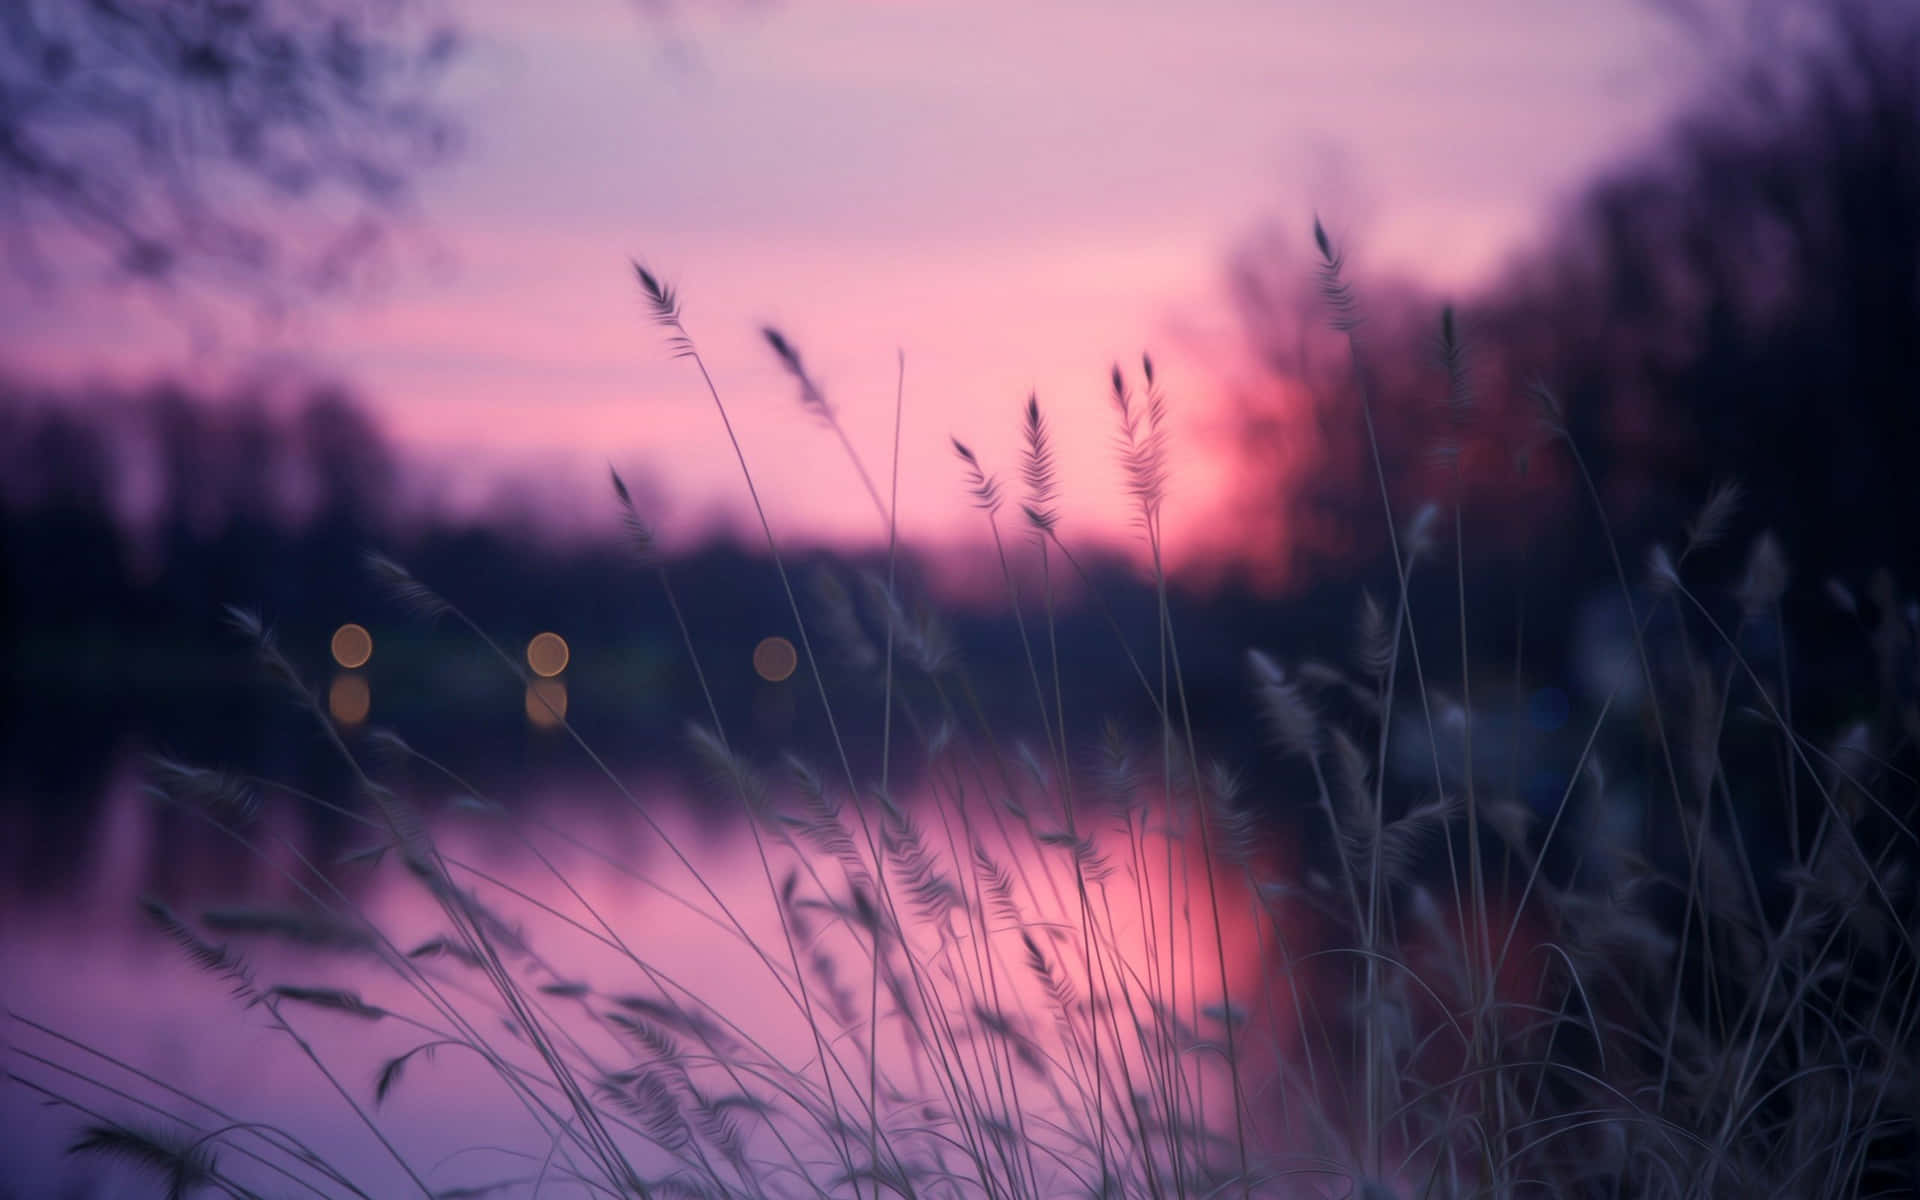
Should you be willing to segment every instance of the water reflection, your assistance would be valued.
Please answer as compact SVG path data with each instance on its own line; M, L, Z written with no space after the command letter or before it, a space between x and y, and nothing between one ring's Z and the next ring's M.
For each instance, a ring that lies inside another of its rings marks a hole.
M558 679L537 678L528 683L524 695L524 710L530 723L540 729L557 729L567 718L568 694L566 683Z
M328 693L328 710L334 720L349 726L361 724L367 719L371 709L371 695L370 686L365 677L356 671L336 673L331 682Z
M646 808L587 806L608 784L559 781L520 818L469 801L431 817L432 852L393 814L359 813L357 847L336 864L308 854L293 811L273 804L239 833L250 849L185 873L165 898L200 946L239 966L202 971L136 913L137 869L173 819L124 782L101 826L101 856L76 895L45 906L18 905L3 937L21 1078L119 1114L127 1105L66 1069L183 1116L194 1109L126 1069L133 1066L226 1110L293 1129L373 1196L412 1191L407 1175L276 1022L294 1029L435 1190L522 1178L503 1194L586 1195L567 1178L595 1168L547 1056L566 1062L604 1114L609 1138L640 1171L658 1179L701 1159L756 1194L812 1194L796 1174L831 1183L837 1154L864 1153L875 1082L891 1152L922 1170L974 1139L1044 1195L1078 1190L1098 1119L1120 1101L1096 1081L1130 1076L1145 1097L1165 1089L1188 1119L1228 1111L1217 944L1225 947L1241 1047L1284 1048L1286 1029L1261 1017L1292 1008L1284 974L1263 968L1261 946L1273 937L1233 874L1222 875L1220 942L1198 883L1203 861L1146 811L1108 812L1070 836L1043 799L989 803L957 790L858 807L825 791L785 798L761 823L702 832L666 781L636 789ZM3 1096L0 1145L28 1187L57 1178L75 1114L39 1108L29 1086ZM222 1169L256 1187L282 1182L240 1147L300 1171L262 1139L236 1134L220 1141ZM524 1185L542 1160L565 1165L540 1189ZM1157 1024L1154 997L1170 998L1178 1019ZM1130 1027L1163 1032L1143 1040L1113 1036ZM497 988L496 968L516 981L510 996Z

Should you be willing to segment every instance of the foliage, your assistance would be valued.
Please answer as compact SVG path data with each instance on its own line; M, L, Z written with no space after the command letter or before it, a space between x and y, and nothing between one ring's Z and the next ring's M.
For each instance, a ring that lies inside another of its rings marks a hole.
M457 33L437 19L432 0L18 0L0 12L0 191L15 267L46 281L69 275L90 249L119 277L182 289L224 287L272 301L350 285L379 252L417 169L448 157L457 140L456 126L435 101L436 84L461 47Z

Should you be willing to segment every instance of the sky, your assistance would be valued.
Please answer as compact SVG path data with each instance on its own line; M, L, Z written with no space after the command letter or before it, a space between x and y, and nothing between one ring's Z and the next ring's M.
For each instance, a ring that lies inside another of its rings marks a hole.
M798 346L884 492L890 485L895 387L903 384L899 477L901 536L932 545L978 534L948 438L958 435L1004 476L1014 474L1020 407L1036 391L1059 441L1064 536L1107 541L1130 536L1112 451L1107 369L1151 351L1173 403L1175 476L1166 521L1174 558L1220 516L1229 461L1211 419L1241 363L1225 273L1233 251L1269 225L1304 239L1316 211L1354 251L1356 265L1463 294L1537 239L1582 180L1653 133L1692 78L1679 34L1641 0L1314 0L991 4L980 0L808 0L685 8L664 26L628 0L479 1L452 7L470 48L447 93L469 132L464 155L419 181L417 237L394 278L371 301L317 306L278 331L229 330L209 349L138 293L72 295L25 313L0 334L0 362L51 379L218 378L263 360L297 359L351 382L413 463L456 504L474 502L510 474L564 525L607 523L606 464L644 482L665 535L683 543L746 514L740 471L697 370L671 357L641 304L628 259L640 259L680 287L687 324L719 386L778 535L848 544L879 536L883 526L833 437L806 414L757 330L771 322Z

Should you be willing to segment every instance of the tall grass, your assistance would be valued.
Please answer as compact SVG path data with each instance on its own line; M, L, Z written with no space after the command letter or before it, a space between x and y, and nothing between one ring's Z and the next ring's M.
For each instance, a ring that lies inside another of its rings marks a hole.
M885 497L791 342L769 329L766 341L843 448L888 540L888 572L865 579L862 604L831 576L803 603L720 389L668 284L635 267L648 314L702 382L731 442L830 744L829 765L755 759L724 725L668 564L619 475L611 481L636 561L663 596L699 686L686 741L741 831L752 886L744 889L552 709L550 716L660 849L658 885L732 962L726 984L681 974L570 871L588 841L494 797L389 732L349 738L260 619L236 613L235 626L349 765L355 794L343 799L175 762L155 763L153 790L276 866L302 903L181 913L150 901L151 920L290 1045L367 1136L368 1157L323 1155L295 1129L251 1121L102 1050L49 1014L16 1012L13 1082L78 1115L73 1155L113 1157L147 1173L166 1194L744 1196L1544 1196L1876 1195L1916 1186L1915 902L1911 698L1826 744L1795 725L1782 614L1783 552L1763 534L1733 597L1705 594L1689 573L1738 520L1737 489L1710 496L1675 553L1655 547L1634 572L1550 390L1539 389L1542 423L1581 479L1627 612L1638 683L1587 713L1552 804L1531 804L1476 735L1494 711L1469 652L1469 531L1457 503L1398 512L1381 460L1362 305L1331 239L1316 227L1326 304L1352 349L1354 414L1371 448L1393 578L1388 603L1357 595L1353 661L1288 663L1275 647L1248 648L1247 693L1299 793L1270 794L1199 751L1166 574L1161 512L1172 475L1167 398L1150 360L1110 376L1117 446L1157 597L1152 628L1111 627L1154 730L1140 738L1066 704L1056 585L1086 571L1063 535L1051 430L1037 396L1023 406L1017 494L958 440L963 486L995 548L1031 696L981 698L934 617L914 614L896 574L898 419ZM423 1160L389 1117L390 1102L456 1056L477 1069L518 1131L449 1167ZM274 841L263 805L315 805L366 828L375 841L349 863L320 865ZM522 666L451 600L391 559L369 564L416 613L460 625L515 675ZM439 934L406 937L365 900L367 876L405 878L438 916ZM1459 427L1474 419L1468 348L1450 312L1441 318L1442 395ZM1886 680L1914 667L1912 619L1885 585L1872 638ZM512 839L530 881L503 877L449 844L464 822ZM859 771L841 730L877 695L883 742L877 778ZM342 1072L356 1047L343 1022L404 1031L367 1080ZM1456 611L1414 621L1411 579L1448 571ZM400 778L427 775L460 789L460 812L426 814ZM588 947L577 975L541 952L543 937ZM277 981L255 964L290 958L298 981ZM830 673L825 640L854 650ZM1014 568L1024 543L1039 580ZM1835 601L1871 618L1843 586Z

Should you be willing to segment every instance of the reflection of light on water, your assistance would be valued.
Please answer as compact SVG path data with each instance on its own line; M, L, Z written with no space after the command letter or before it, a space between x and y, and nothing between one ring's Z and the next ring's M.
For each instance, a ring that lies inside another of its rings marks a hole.
M507 956L546 1018L614 1070L643 1069L647 1053L595 1012L637 1014L621 998L696 995L711 1017L754 1041L726 1052L751 1063L750 1079L794 1080L810 1096L824 1088L818 1047L793 993L784 937L802 932L801 969L821 1023L833 1034L867 1030L872 944L860 930L843 863L802 836L770 841L774 888L740 826L705 834L669 794L640 786L638 792L692 858L684 867L629 815L576 824L565 841L529 826L538 856L501 839L495 817L437 819L434 835L456 882L526 937L542 964ZM1112 996L1120 1019L1152 1020L1143 987L1177 988L1186 1033L1168 1058L1127 1055L1136 1081L1177 1063L1213 1121L1228 1110L1214 1022L1194 1015L1219 1002L1215 946L1205 893L1187 887L1203 863L1188 842L1137 833L1133 843L1101 813L1090 848L1108 867L1089 899L1104 930L1094 973L1130 981L1131 997L1087 983L1073 846L1045 840L1017 823L1003 836L1004 810L966 803L907 803L912 841L934 849L931 876L964 890L968 909L942 908L940 885L910 895L905 878L889 870L902 923L888 940L888 974L908 984L900 996L880 989L879 1072L882 1084L913 1096L936 1088L918 1077L930 1052L911 1038L896 1005L940 1010L928 1028L958 1029L953 1069L982 1073L985 1103L1030 1116L1035 1139L1065 1127L1060 1103L1084 1109L1076 1076L1086 1069L1049 988L1030 967L1032 945L1073 996L1075 1037L1087 1036L1089 993ZM239 1011L224 980L195 970L150 929L140 929L139 956L46 939L24 996L29 1014L80 1035L136 1034L148 1041L123 1048L129 1060L152 1065L152 1046L197 1044ZM478 1058L447 1055L413 1062L381 1110L381 1125L418 1165L480 1143L543 1156L551 1135L529 1125ZM243 1056L217 1051L169 1066L164 1074L226 1105L306 1131L314 1124L311 1067L273 1037L254 1037ZM423 1012L420 997L387 970L257 936L242 947L263 979L352 988L368 1002L406 1015ZM406 950L448 932L447 917L416 877L389 858L353 876L354 903ZM356 1081L376 1078L383 1062L421 1040L393 1019L374 1024L305 1007L289 1010L332 1070ZM1261 933L1247 917L1249 898L1228 872L1222 879L1223 928L1236 1010L1292 1013L1285 979L1260 967ZM377 1195L404 1194L407 1182L345 1122L345 1135L317 1139ZM443 954L417 961L449 998L463 995L472 969ZM528 717L537 723L565 705L565 684L542 678L528 688ZM486 1182L491 1168L464 1158L431 1181L437 1187ZM863 1082L862 1032L834 1040L831 1051ZM1041 1155L1034 1194L1065 1194L1074 1182ZM161 972L168 982L162 1005L146 1001L129 982ZM589 987L585 1005L560 1003L557 981ZM1009 1050L1017 1043L1048 1064L1048 1083ZM1058 817L1036 800L1030 808L1041 832L1053 837ZM637 1140L625 1147L649 1169L669 1165ZM699 1081L717 1095L743 1086L716 1075ZM965 824L955 857L944 848L952 821ZM609 919L622 948L599 936L596 913ZM58 969L63 955L82 960L86 979ZM1183 917L1171 928L1163 917L1171 898ZM472 1027L490 1029L479 1006ZM741 1122L751 1141L761 1126ZM1008 1032L989 1035L988 1018Z
M341 672L333 678L328 695L328 709L334 720L344 725L354 725L363 722L370 713L370 688L364 676L354 672Z
M526 651L526 656L529 667L536 675L546 678L558 676L566 667L570 659L570 649L567 643L560 635L550 632L543 632L536 635L529 641Z
M362 667L370 660L373 648L370 633L362 626L356 623L347 623L339 627L332 636L330 647L333 659L341 666L350 670Z
M566 716L568 701L567 689L564 682L556 679L543 678L531 681L525 690L524 703L526 715L532 724L540 728L556 728Z
M566 717L568 698L566 684L557 678L570 662L570 649L564 638L554 632L542 632L531 638L526 647L526 661L537 678L529 682L524 694L524 707L527 718L536 728L547 729L558 727Z
M752 660L755 671L762 678L770 682L782 682L791 676L797 665L797 654L793 645L788 639L778 636L770 636L758 643L753 652Z

